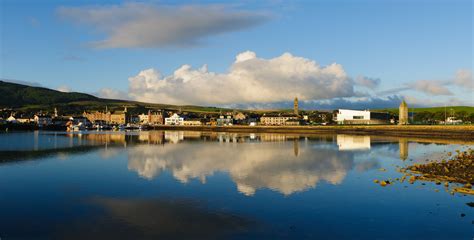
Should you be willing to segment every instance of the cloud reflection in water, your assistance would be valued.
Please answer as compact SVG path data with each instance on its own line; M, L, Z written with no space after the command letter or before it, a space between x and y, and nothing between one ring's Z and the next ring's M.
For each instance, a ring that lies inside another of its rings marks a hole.
M337 184L341 183L345 177L347 172L354 167L354 158L352 152L341 152L331 148L317 148L311 147L311 142L296 141L289 141L249 143L238 144L234 142L208 142L203 145L185 141L178 144L169 144L158 147L151 145L141 145L128 149L129 159L128 168L136 172L142 177L150 180L158 176L162 171L169 170L177 180L186 183L192 179L200 179L204 184L207 178L217 172L226 172L236 184L238 191L248 196L254 195L257 189L268 188L287 195L314 187L321 181Z

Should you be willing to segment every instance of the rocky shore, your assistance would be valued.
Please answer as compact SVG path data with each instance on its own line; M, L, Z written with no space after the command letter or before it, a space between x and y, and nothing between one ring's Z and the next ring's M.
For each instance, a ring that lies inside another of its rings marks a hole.
M452 183L457 183L462 185L462 187L454 187L452 191L467 194L474 194L472 187L474 183L474 149L469 149L466 151L460 151L458 150L454 156L450 153L448 153L448 160L443 160L439 162L432 162L424 164L416 164L400 170L406 173L406 176L409 176L409 181L413 182L417 180L431 181L439 185L443 184L446 188Z

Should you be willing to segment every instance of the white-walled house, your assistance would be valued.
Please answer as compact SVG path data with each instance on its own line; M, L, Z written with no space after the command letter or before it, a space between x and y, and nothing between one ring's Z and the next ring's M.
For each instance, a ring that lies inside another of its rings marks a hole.
M184 119L177 114L175 112L173 115L167 118L165 118L165 125L183 125Z

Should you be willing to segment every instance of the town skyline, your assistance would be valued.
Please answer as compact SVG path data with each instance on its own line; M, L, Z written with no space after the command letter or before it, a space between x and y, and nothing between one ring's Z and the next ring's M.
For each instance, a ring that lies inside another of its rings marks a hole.
M472 68L472 1L434 1L427 4L422 1L403 2L373 1L366 0L342 5L325 1L304 2L252 1L236 4L214 1L205 3L164 1L154 2L93 1L70 4L59 1L46 1L43 5L27 1L3 1L0 6L3 15L0 63L0 78L7 81L37 85L66 92L83 92L106 98L133 100L144 102L183 105L188 104L246 109L268 109L291 108L293 97L299 97L301 109L330 109L345 108L366 109L396 107L404 99L413 107L453 105L474 106Z

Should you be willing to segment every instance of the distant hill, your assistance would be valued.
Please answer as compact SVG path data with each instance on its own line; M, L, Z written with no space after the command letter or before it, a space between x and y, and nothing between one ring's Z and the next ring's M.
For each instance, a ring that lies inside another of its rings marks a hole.
M41 87L35 87L14 83L0 81L0 107L18 107L28 105L37 105L56 104L73 102L80 101L97 101L100 99L91 95L80 93L73 92L69 93L62 92Z
M0 109L7 108L12 108L17 111L32 112L40 111L52 113L55 106L59 110L61 114L69 114L80 113L84 111L104 110L106 107L110 110L122 110L126 105L132 112L139 113L143 113L150 109L158 109L177 110L202 113L217 113L221 111L231 111L232 109L189 105L179 106L175 105L146 103L134 101L111 99L104 99L88 94L73 92L62 92L42 87L31 86L3 81L0 81ZM462 106L447 106L447 112L453 109L456 113L464 111L469 114L474 113L474 107ZM409 112L444 112L444 107L433 107L431 108L410 108ZM290 109L284 109L280 110L254 110L250 111L240 110L246 112L256 112L260 113L280 111L293 111ZM391 108L387 109L379 109L374 111L392 112L398 115L398 108Z
M12 108L18 111L35 111L52 112L55 107L62 113L76 113L84 111L97 110L104 110L106 106L110 110L122 110L124 106L130 107L132 111L141 112L145 112L149 109L161 109L178 110L194 112L216 113L222 110L225 111L229 109L211 107L193 106L191 105L181 106L162 104L153 104L134 101L107 99L100 98L87 94L75 92L62 92L42 87L37 87L2 81L0 81L0 108Z
M464 106L448 106L444 107L437 107L417 108L409 108L409 112L419 113L420 112L429 112L433 113L438 112L443 112L446 110L448 114L452 111L456 113L463 112L470 114L474 113L474 107ZM375 111L386 111L398 114L399 110L398 108L390 108L386 109L379 109Z

